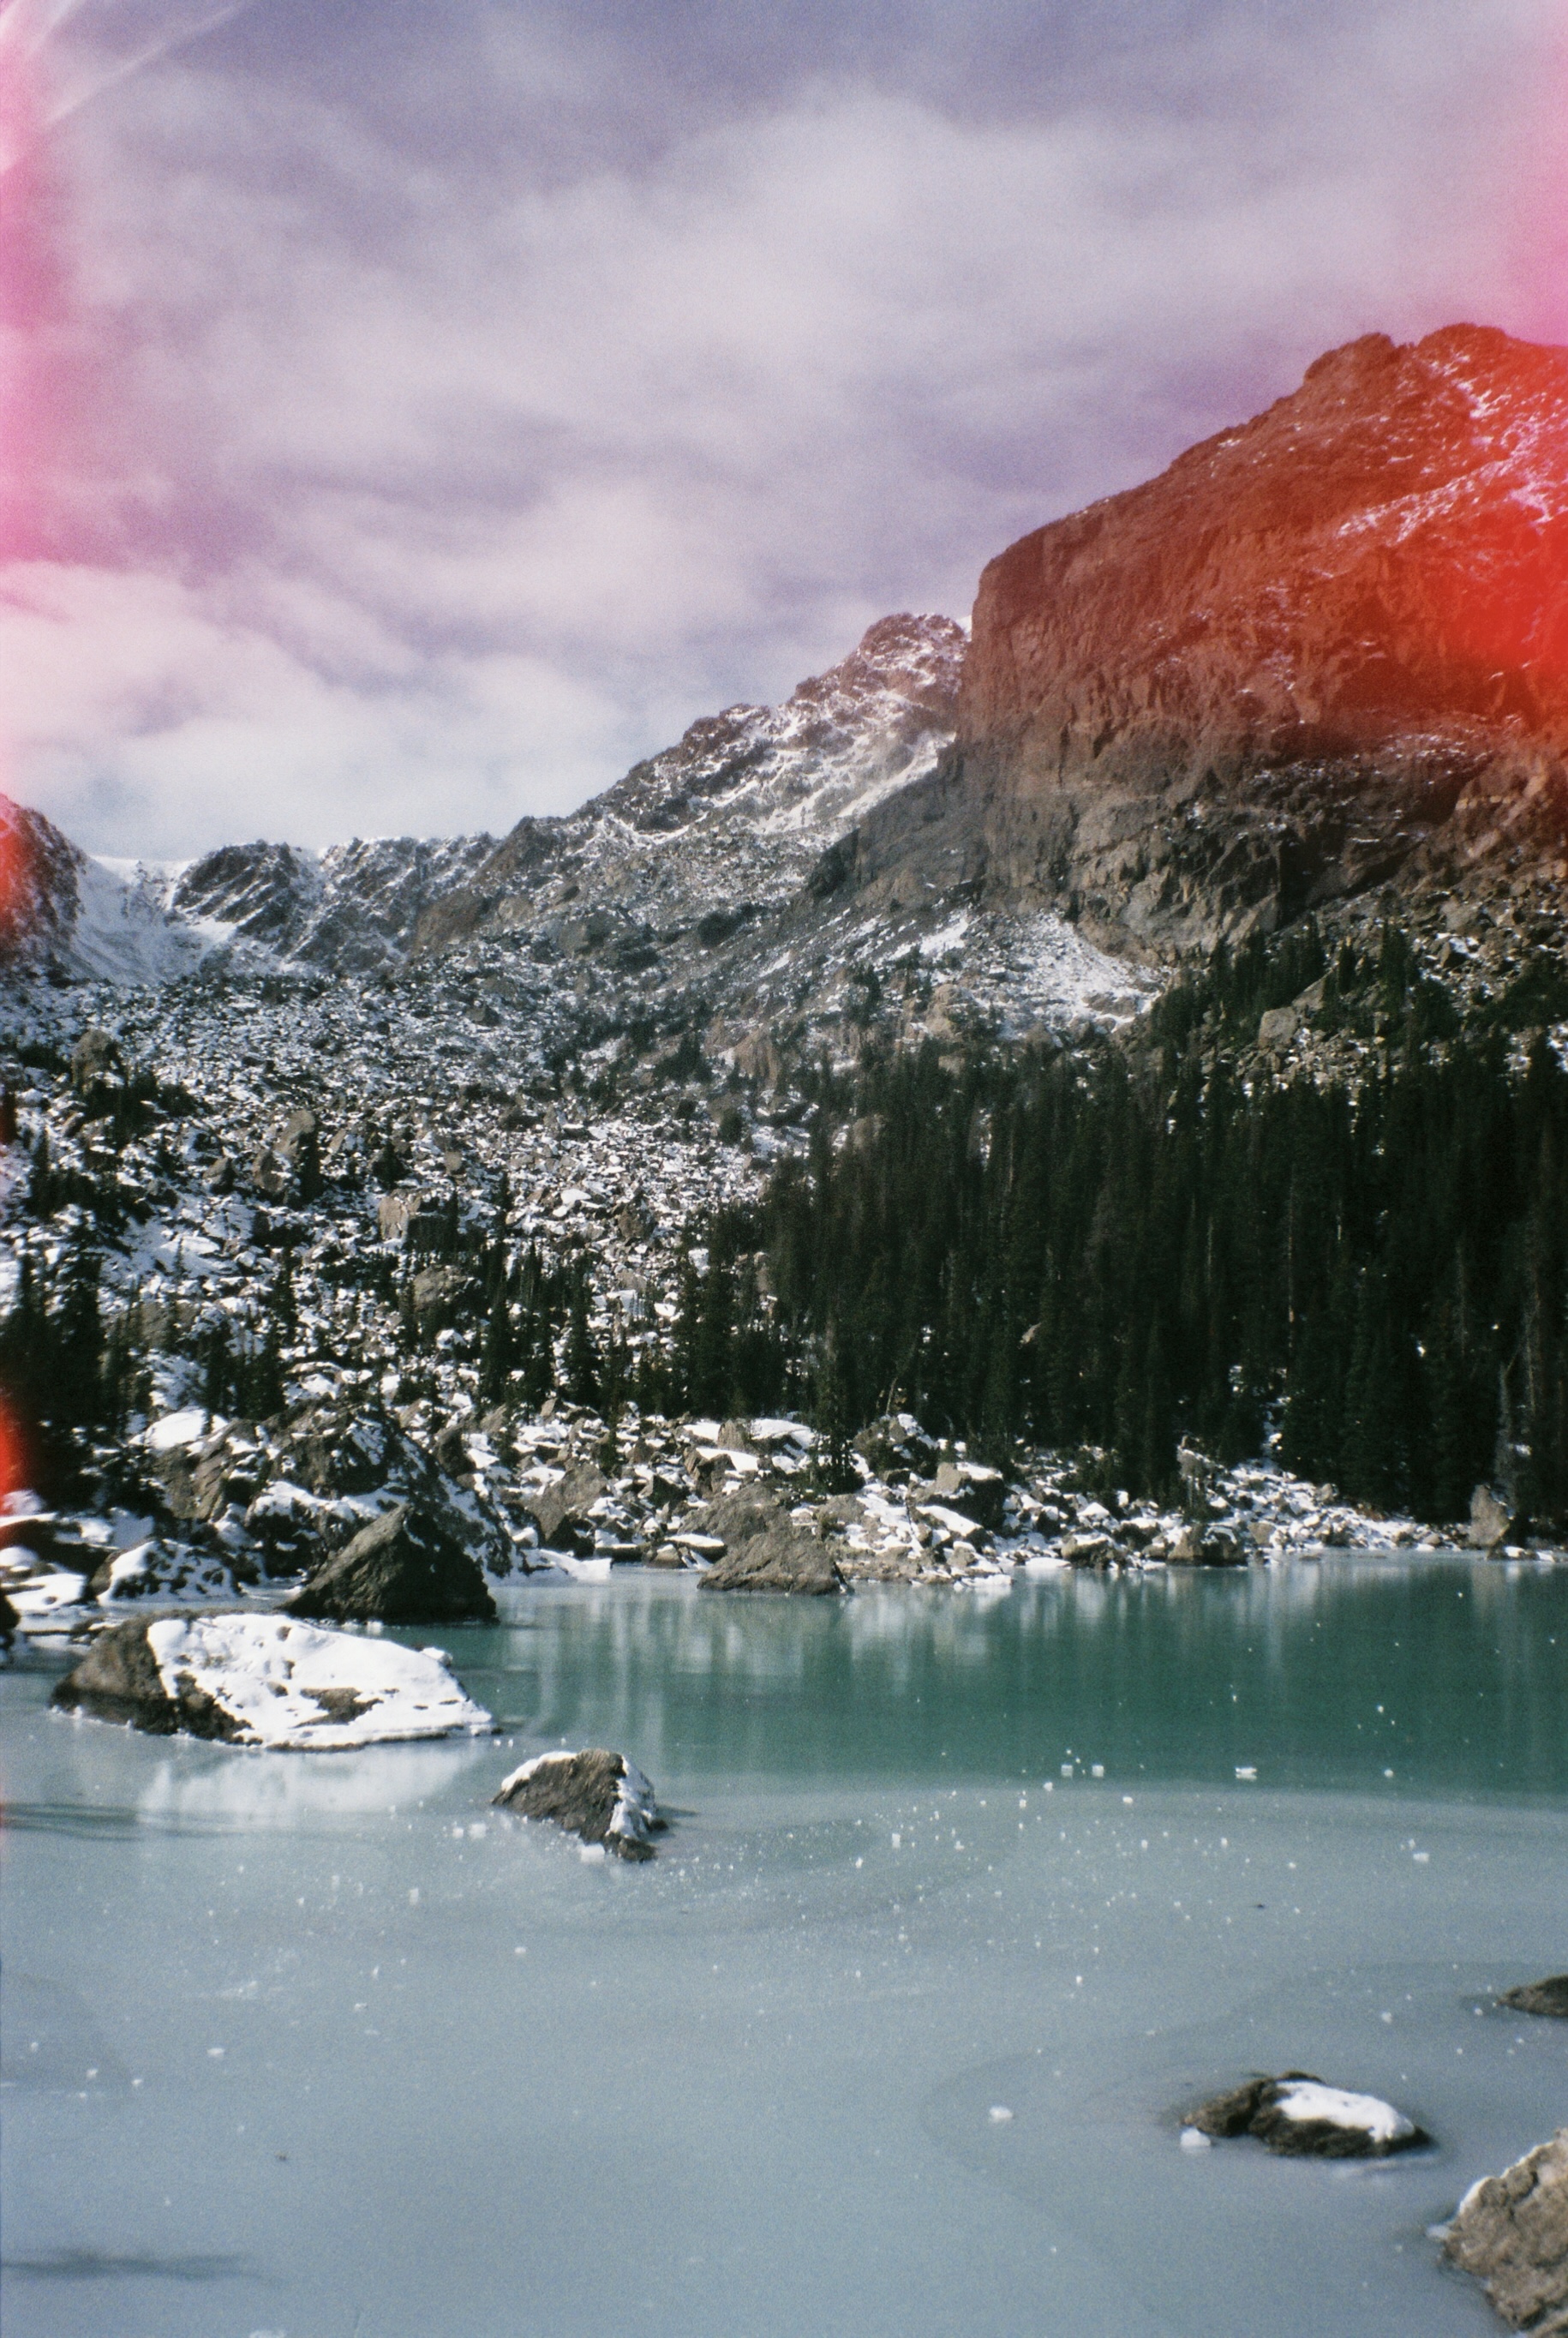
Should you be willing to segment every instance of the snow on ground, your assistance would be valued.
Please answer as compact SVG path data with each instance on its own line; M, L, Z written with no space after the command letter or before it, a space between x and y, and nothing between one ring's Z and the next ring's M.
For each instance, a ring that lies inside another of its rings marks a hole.
M410 1650L377 1636L328 1631L276 1616L240 1614L211 1617L166 1618L149 1626L147 1641L169 1695L178 1698L181 1689L203 1692L244 1726L240 1743L287 1750L338 1750L391 1741L488 1733L492 1717L466 1696L440 1649Z

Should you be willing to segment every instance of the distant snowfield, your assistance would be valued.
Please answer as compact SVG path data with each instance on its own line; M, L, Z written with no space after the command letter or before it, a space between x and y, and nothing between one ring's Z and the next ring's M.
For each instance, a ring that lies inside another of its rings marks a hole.
M182 865L84 857L77 869L78 910L66 952L73 970L93 978L129 985L159 983L189 972L220 938L170 918L167 900Z

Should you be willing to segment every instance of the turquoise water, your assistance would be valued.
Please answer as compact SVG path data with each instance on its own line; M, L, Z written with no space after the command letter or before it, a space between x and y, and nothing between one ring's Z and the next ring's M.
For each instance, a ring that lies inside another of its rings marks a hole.
M48 1715L46 1667L0 1675L4 1773L5 2324L9 2337L501 2338L501 2333L1037 2333L1058 2338L1482 2333L1496 2327L1474 2286L1441 2270L1426 2231L1465 2186L1568 2117L1568 2027L1499 2015L1495 1989L1568 1965L1568 1569L1338 1559L1235 1575L1041 1581L988 1598L888 1589L831 1604L699 1595L691 1580L646 1577L520 1594L504 1628L444 1635L465 1684L503 1723L502 1742L289 1757L169 1743ZM1181 2106L1250 2069L1294 2066L1392 2097L1437 2137L1434 2151L1375 2167L1290 2166L1240 2145L1190 2155L1176 2144ZM524 1754L560 1741L622 1745L650 1773L674 1820L653 1867L588 1864L554 1831L498 1822L487 1799Z

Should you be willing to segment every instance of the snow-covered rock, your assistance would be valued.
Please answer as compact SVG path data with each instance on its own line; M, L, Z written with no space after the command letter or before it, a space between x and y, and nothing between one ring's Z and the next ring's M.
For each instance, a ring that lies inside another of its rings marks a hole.
M1431 2139L1409 2117L1378 2097L1329 2087L1308 2072L1286 2072L1282 2077L1252 2079L1203 2103L1185 2123L1196 2132L1213 2137L1255 2137L1277 2156L1332 2157L1383 2156L1420 2146Z
M466 1697L440 1650L411 1651L381 1637L321 1630L279 1616L230 1614L127 1622L100 1636L74 1670L55 1686L54 1706L164 1735L177 1733L278 1750L337 1750L380 1742L489 1732L491 1717Z
M508 1775L494 1798L495 1805L520 1817L550 1819L590 1845L631 1861L647 1860L655 1854L650 1837L662 1827L651 1782L622 1754L600 1748L573 1752L554 1751L533 1758Z

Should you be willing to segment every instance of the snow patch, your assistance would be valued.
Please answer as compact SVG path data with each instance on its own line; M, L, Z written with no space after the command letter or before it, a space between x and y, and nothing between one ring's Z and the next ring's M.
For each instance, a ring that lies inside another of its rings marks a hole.
M1386 2144L1410 2137L1416 2132L1412 2122L1382 2098L1331 2088L1314 2080L1298 2080L1284 2086L1276 2098L1275 2108L1292 2122L1321 2123L1367 2136L1374 2143Z

